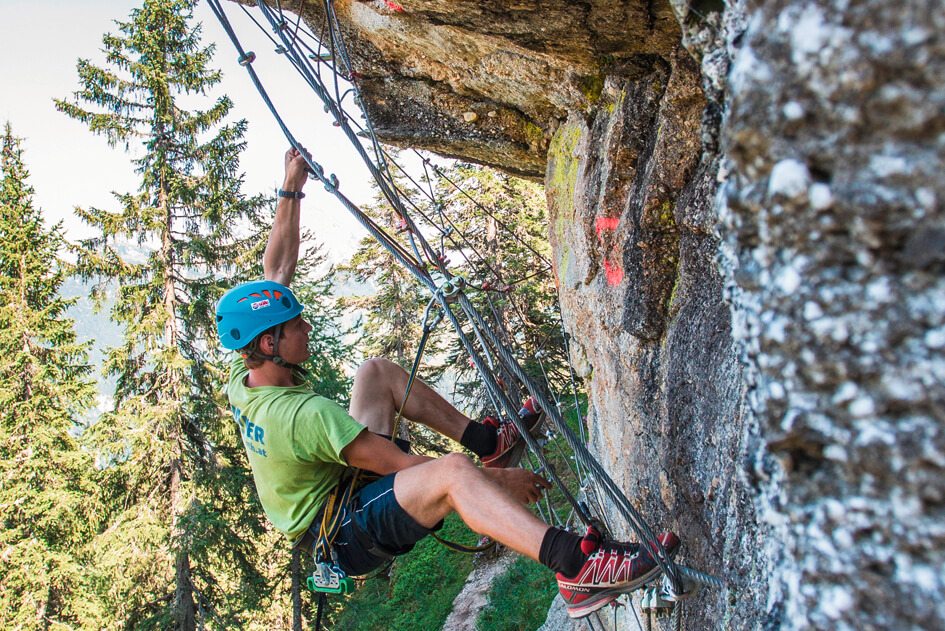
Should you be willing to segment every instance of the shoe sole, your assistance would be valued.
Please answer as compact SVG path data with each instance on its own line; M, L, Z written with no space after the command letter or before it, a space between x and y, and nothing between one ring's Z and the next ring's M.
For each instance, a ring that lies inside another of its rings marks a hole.
M603 590L594 596L592 600L584 602L573 608L566 606L567 613L570 618L575 619L586 617L617 599L620 595L632 592L643 586L656 576L661 573L660 566L656 565L655 567L641 577L630 583L617 587L611 589ZM670 553L670 559L674 558L679 548Z

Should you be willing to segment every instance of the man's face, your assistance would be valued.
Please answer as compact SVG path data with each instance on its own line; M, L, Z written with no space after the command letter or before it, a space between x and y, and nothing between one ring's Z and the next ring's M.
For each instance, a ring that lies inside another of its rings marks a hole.
M299 365L311 356L308 348L309 334L313 327L299 315L284 324L278 350L281 357L287 362Z

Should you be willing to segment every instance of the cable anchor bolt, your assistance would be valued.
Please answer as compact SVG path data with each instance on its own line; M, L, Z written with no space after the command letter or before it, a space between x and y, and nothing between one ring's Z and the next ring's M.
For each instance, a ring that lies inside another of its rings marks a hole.
M663 575L659 591L659 598L668 602L677 602L691 598L699 591L701 584L683 572L680 572L680 580L682 592L678 594L674 592L672 581L667 576Z
M445 281L437 290L447 301L454 301L466 286L466 281L462 276L457 276Z
M670 616L675 605L674 601L664 598L661 587L653 584L646 586L641 597L640 608L641 612L645 615L654 615L658 618Z

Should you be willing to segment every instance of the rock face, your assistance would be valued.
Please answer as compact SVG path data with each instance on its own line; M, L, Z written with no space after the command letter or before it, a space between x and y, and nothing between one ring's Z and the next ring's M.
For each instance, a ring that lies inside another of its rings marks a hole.
M945 181L940 174L945 163L945 12L932 0L885 3L874 0L637 1L335 0L369 110L383 139L470 159L545 181L561 300L575 361L591 386L592 449L653 524L681 532L686 545L682 560L725 577L727 593L705 593L687 606L688 629L831 629L936 628L944 618L945 507ZM318 33L323 3L306 0L305 17Z
M571 112L589 109L599 96L605 78L614 67L625 75L625 65L650 64L651 60L678 45L677 23L668 5L639 2L581 2L534 0L499 2L421 0L402 2L380 0L335 2L335 11L342 21L366 105L379 134L388 141L490 164L529 178L543 177L548 138L558 122ZM322 3L306 2L305 14L311 24L323 24Z
M943 222L945 143L945 13L938 2L911 1L894 7L878 2L766 2L753 4L729 81L729 99L722 151L732 167L719 199L726 243L733 269L737 341L749 368L750 405L759 438L751 447L750 487L762 519L774 529L767 541L771 612L780 616L784 628L884 629L940 628L945 617L943 590L945 479L945 226Z

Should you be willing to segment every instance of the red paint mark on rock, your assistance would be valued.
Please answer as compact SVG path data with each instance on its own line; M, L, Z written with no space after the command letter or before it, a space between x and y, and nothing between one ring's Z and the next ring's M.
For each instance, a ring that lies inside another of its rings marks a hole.
M384 0L384 2L388 8L396 12L403 12L404 8L398 3L391 0Z
M615 286L620 284L624 277L624 271L620 265L605 259L604 262L605 273L607 282L610 286Z
M604 230L610 231L615 231L619 223L619 218L615 217L599 217L596 221L595 230L599 238Z

